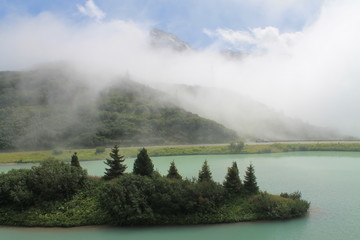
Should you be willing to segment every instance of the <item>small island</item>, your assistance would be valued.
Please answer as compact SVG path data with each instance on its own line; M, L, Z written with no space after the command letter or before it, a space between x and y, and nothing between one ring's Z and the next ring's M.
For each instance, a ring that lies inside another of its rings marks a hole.
M179 174L174 161L170 165L167 176L163 176L155 170L152 162L145 148L140 150L134 163L132 173L125 173L126 168L124 156L119 153L119 148L116 144L110 153L110 157L104 162L107 166L103 177L88 176L87 171L81 168L77 154L73 154L70 164L54 159L49 159L30 169L11 170L7 173L0 174L0 224L14 226L68 227L90 225L109 225L124 226L227 223L247 221L285 219L304 216L307 212L311 203L301 199L301 193L297 192L274 195L259 190L256 179L254 166L250 164L247 169L243 181L240 177L236 161L229 167L223 183L218 183L213 180L209 165L205 161L200 171L197 179L185 179Z

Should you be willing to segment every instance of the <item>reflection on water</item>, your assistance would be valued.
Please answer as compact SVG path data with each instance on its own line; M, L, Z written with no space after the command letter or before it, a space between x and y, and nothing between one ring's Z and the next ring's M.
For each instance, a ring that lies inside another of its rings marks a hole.
M85 239L89 240L102 239L110 240L114 239L125 239L130 240L147 239L166 240L171 239L175 240L194 239L221 239L225 240L242 239L304 239L303 234L306 223L306 218L282 222L271 222L249 223L226 224L199 226L190 226L135 228L120 228L98 227L85 227L64 229L52 228L0 228L1 235L6 239L23 240L24 238L31 239L51 239L55 240L78 239ZM296 231L289 231L286 229L292 229Z

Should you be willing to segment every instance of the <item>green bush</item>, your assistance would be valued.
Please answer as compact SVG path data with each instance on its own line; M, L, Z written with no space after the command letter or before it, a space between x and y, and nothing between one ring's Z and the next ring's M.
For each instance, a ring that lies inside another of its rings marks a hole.
M52 152L53 155L59 155L63 154L63 150L61 149L54 149Z
M96 147L95 152L95 154L101 154L105 152L106 148L104 147Z
M224 202L226 191L224 187L218 183L211 181L207 182L199 182L191 185L192 195L196 197L197 199L197 204L195 210L196 212L207 213L211 213L216 211L220 205Z
M190 181L185 181L173 179L169 179L164 177L160 177L153 180L155 191L151 194L150 199L150 204L154 212L159 214L170 215L178 215L185 214L193 212L197 203L197 198L190 195Z
M0 174L0 205L14 205L18 207L24 207L30 205L34 202L34 196L32 190L28 186L28 181L30 173L31 175L31 170L27 169L16 169L18 170L14 169L5 174Z
M245 145L243 141L238 141L236 142L231 142L229 146L229 149L231 153L239 153L244 149Z
M87 171L77 168L56 160L48 160L43 162L40 166L36 166L31 169L10 170L8 173L0 175L0 204L9 205L7 204L23 207L29 206L35 203L40 203L44 201L61 200L71 196L86 185L87 179Z
M161 219L170 217L199 214L213 213L217 211L219 206L224 203L225 190L222 185L212 181L208 182L193 182L186 180L169 179L165 177L160 177L152 178L144 176L131 174L126 174L109 182L104 185L100 195L100 203L102 207L114 224L125 225L136 225L156 223L157 219Z
M284 198L289 198L295 200L300 200L302 195L301 192L297 191L289 194L287 193L281 193L280 196Z
M310 205L310 203L297 197L298 192L294 195L294 199L289 197L290 195L286 193L281 195L286 197L273 196L265 192L259 192L261 193L253 197L249 200L251 205L251 210L261 219L284 219L302 216L306 213Z
M252 208L253 212L259 215L269 217L266 215L272 216L271 213L276 206L276 203L272 197L266 192L260 192L259 194L250 199L250 201Z
M110 217L112 222L116 224L123 225L150 224L153 218L153 212L149 203L149 198L154 189L153 181L150 178L142 176L130 174L126 174L107 183L103 187L100 196L100 203L102 208Z
M68 198L76 192L84 187L86 183L87 179L87 171L77 167L73 167L68 164L61 162L57 160L46 160L38 166L33 167L28 177L28 183L30 188L33 192L37 199L41 201L60 200L66 198Z

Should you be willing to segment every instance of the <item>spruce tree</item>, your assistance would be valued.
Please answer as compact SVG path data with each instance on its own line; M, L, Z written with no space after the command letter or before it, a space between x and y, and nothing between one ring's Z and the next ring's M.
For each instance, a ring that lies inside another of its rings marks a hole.
M138 154L136 159L134 163L133 169L133 173L138 175L147 176L151 176L154 170L154 166L150 158L147 153L147 151L144 147Z
M78 159L77 152L74 152L74 153L71 158L71 166L78 167L80 167L80 164Z
M202 168L199 172L198 181L201 182L208 182L212 181L212 174L209 167L207 163L207 160L205 160L203 164Z
M244 184L244 188L248 194L255 194L259 192L259 188L256 181L255 171L253 166L251 163L247 169L245 176Z
M106 173L105 171L104 179L109 180L120 176L123 175L126 168L126 164L125 166L123 163L125 160L124 156L119 154L119 147L120 146L116 145L112 149L109 155L110 155L111 159L106 159L106 160L105 164L109 166L109 168L106 168Z
M236 161L235 163L234 161L232 164L232 167L229 167L228 170L227 174L225 178L224 185L225 189L231 194L240 194L242 189L242 184L239 176L239 172Z
M167 178L174 179L182 179L182 176L179 174L174 162L175 161L172 161L170 167L168 171Z

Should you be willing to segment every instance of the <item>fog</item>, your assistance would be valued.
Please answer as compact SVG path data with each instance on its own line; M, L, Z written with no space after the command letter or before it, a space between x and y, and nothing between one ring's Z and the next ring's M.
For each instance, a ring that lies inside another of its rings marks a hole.
M89 21L84 21L76 24L65 18L50 12L44 12L36 16L9 16L0 23L0 70L28 70L49 62L66 62L73 66L83 82L94 89L101 89L107 87L119 76L130 75L133 80L145 83L150 86L160 83L185 84L227 89L260 102L285 115L297 118L309 123L324 127L336 128L346 135L360 136L360 109L357 105L360 100L360 96L357 92L360 86L360 34L358 30L360 26L360 2L348 0L340 1L325 1L318 17L298 32L281 32L275 27L255 28L246 30L228 29L204 29L203 33L212 38L212 44L200 50L192 49L180 52L167 47L161 48L152 46L149 31L155 26L150 22L137 22L103 18L106 14L97 7L94 2L88 1L86 5L77 7L79 12L90 17ZM227 58L220 52L230 46L234 50L242 52L241 58Z

